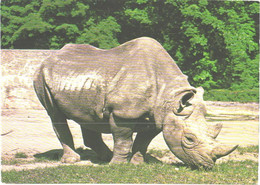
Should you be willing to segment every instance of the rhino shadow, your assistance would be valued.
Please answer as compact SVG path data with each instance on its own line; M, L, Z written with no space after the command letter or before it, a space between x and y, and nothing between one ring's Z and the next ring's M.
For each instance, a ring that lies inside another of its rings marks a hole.
M97 154L92 150L88 149L79 148L75 150L80 156L81 160L88 160L95 164L105 164L109 162L105 162L99 159L98 158ZM53 161L60 161L63 154L63 150L61 149L54 149L46 152L35 154L34 157L38 159L45 159Z
M95 164L100 164L100 165L104 164L108 164L110 162L106 162L99 159L96 153L92 150L88 149L79 148L75 151L80 155L81 160L84 161L88 160ZM45 159L53 161L60 161L63 154L63 149L54 149L46 152L35 154L34 157L38 159ZM147 155L146 153L145 162L148 164L162 164L165 163L148 153ZM176 161L171 163L172 166L179 167L185 166L186 165L181 162L178 162Z
M147 153L145 157L145 162L149 164L153 164L158 163L162 164L163 162L159 160L155 157L151 155L148 153Z

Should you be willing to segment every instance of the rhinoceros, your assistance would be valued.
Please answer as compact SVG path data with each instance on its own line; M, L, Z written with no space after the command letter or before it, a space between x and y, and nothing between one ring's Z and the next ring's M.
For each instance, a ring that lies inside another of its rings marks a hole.
M34 78L34 88L41 103L46 110L52 122L54 130L63 148L64 152L61 161L67 163L73 163L80 160L80 156L75 151L72 135L67 123L67 119L73 120L80 125L85 145L95 151L100 159L116 163L130 162L136 164L144 162L144 158L149 144L154 137L162 131L165 141L172 153L189 166L198 167L212 168L217 159L230 153L236 149L237 145L231 146L219 142L215 139L222 128L222 124L208 124L205 119L206 108L203 99L203 87L195 88L190 85L186 76L181 71L174 61L160 43L150 37L142 37L127 42L117 47L105 50L86 44L68 44L44 61L36 72ZM112 133L114 142L113 152L104 144L101 133ZM137 133L134 142L132 136L135 131Z

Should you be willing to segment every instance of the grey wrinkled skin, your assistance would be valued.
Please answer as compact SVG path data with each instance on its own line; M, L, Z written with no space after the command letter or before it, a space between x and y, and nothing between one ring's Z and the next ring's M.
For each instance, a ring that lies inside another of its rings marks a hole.
M85 145L93 149L102 160L110 161L110 163L120 163L130 161L131 163L138 164L143 162L148 145L155 136L162 131L166 142L172 152L185 163L191 166L211 168L217 158L227 155L233 151L237 146L227 146L215 140L221 128L221 124L211 125L206 122L204 116L206 110L203 101L203 89L190 86L187 79L170 56L158 42L151 38L143 37L125 43L115 48L108 50L102 50L89 45L70 44L66 45L57 53L45 60L35 74L34 81L34 87L38 97L51 119L54 130L64 149L64 154L61 160L66 163L71 163L79 161L80 157L75 151L72 135L67 124L67 119L71 119L80 124ZM106 146L101 137L101 133L112 133L114 141L114 147L113 152ZM133 132L137 132L136 140L132 139Z

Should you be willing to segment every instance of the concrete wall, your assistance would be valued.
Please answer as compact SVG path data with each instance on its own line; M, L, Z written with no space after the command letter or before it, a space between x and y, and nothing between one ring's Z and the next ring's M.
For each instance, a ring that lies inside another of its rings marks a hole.
M1 109L43 109L37 98L33 88L33 77L34 73L44 59L46 59L50 54L57 52L54 50L1 50L1 70L2 74L1 79Z

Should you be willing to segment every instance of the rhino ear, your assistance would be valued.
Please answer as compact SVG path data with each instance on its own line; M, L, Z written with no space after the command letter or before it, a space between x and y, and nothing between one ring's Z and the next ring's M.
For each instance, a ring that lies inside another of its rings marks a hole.
M189 91L184 92L181 98L180 103L179 103L182 108L183 108L192 104L196 102L197 101L201 102L202 101L203 101L204 90L203 87L199 87L195 89L193 89Z
M175 107L174 113L178 115L188 115L193 111L188 108L185 107L189 107L191 105L190 101L192 100L196 92L195 90L189 90L184 92L179 95L179 99L178 97L177 100Z
M187 92L187 93L183 95L180 101L180 106L182 107L189 106L190 105L189 101L194 97L194 93L192 90L191 92Z

